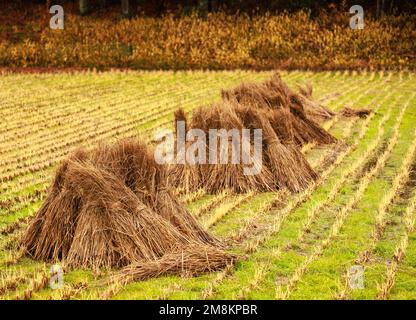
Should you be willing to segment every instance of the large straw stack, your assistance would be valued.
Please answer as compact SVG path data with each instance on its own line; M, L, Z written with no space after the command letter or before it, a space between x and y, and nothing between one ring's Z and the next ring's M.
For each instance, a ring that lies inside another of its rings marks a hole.
M220 242L203 229L175 197L167 185L165 169L155 163L153 151L146 145L134 140L124 140L112 146L104 145L90 152L81 149L76 152L59 167L44 204L37 213L23 237L22 244L33 258L45 261L64 261L68 266L93 268L102 267L124 267L123 271L129 279L142 279L164 273L197 273L220 268L231 262L235 257L224 251Z
M192 121L186 120L188 129L200 129L208 135L208 129L223 129L227 130L236 129L240 131L244 128L253 130L261 128L263 137L261 160L259 164L261 169L258 174L246 175L242 169L248 165L243 163L231 164L233 150L230 142L227 147L229 159L227 164L220 163L221 144L217 140L216 147L218 148L216 164L176 164L171 167L169 179L172 185L183 188L188 192L203 188L208 192L216 193L227 188L238 193L247 192L251 190L262 191L274 191L284 187L296 193L309 185L317 176L293 142L289 141L285 144L280 140L264 111L255 109L250 107L230 102L199 108L194 111ZM184 120L184 113L178 110L175 121ZM208 138L205 147L207 155L212 147ZM251 144L251 152L254 148L253 140L251 136L247 143ZM244 138L241 132L241 146L244 142Z
M175 125L179 121L185 121L187 131L191 129L201 129L208 137L210 129L240 130L249 129L261 129L263 134L263 146L262 151L261 172L253 176L243 174L243 164L178 164L171 166L169 178L172 185L180 187L188 191L193 191L203 187L209 192L216 193L224 189L230 189L236 192L246 192L250 190L263 191L274 191L284 187L293 192L298 192L304 189L318 177L312 169L300 151L300 146L310 143L325 144L333 143L337 140L321 127L318 122L332 117L335 113L315 102L311 98L312 91L311 87L302 88L300 93L293 92L281 79L277 73L270 80L260 84L250 83L244 83L234 89L222 92L223 102L212 106L200 107L193 112L191 121L187 120L183 110L178 110L175 114ZM207 153L212 148L207 141L206 147ZM224 147L231 149L231 145Z
M319 125L317 121L331 117L333 113L324 107L312 101L308 95L312 91L302 94L298 94L291 90L282 80L277 73L270 80L260 84L252 83L244 83L234 89L228 91L222 90L222 96L224 100L233 101L254 108L259 108L267 111L267 115L271 121L273 127L280 138L287 139L289 136L293 142L299 145L302 145L313 142L321 144L335 143L336 139Z

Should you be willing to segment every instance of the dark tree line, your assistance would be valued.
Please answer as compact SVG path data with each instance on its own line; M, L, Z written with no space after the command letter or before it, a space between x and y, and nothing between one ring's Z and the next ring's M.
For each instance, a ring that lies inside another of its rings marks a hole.
M122 13L126 16L132 16L140 12L151 15L161 15L167 12L183 12L181 13L197 12L203 14L220 10L230 13L240 12L253 13L262 13L267 12L277 13L284 10L291 11L295 11L303 8L310 9L313 15L323 9L328 11L332 7L349 7L353 5L362 5L365 10L378 17L384 14L389 14L406 11L411 13L416 11L416 1L390 0L294 0L289 1L285 0L154 0L150 1L146 0L26 0L31 1L47 3L48 5L57 4L64 2L77 2L81 14L85 15L94 11L110 6L119 6ZM24 0L19 0L22 2L27 2Z
M131 16L137 13L141 9L145 9L160 16L167 11L174 11L179 9L186 10L194 10L206 13L218 10L226 1L214 0L173 1L159 0L150 1L142 0L120 0L118 1L121 5L121 10L124 15ZM112 0L78 0L80 12L82 14L86 14L98 8L104 7L110 4L114 4L116 1Z

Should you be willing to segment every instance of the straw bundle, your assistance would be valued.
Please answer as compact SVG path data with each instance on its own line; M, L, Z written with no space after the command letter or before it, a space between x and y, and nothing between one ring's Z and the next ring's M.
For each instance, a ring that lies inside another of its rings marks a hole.
M345 107L341 110L340 114L345 117L357 117L364 118L371 114L373 111L370 109L364 109L366 108L360 109L354 109L349 107Z
M297 192L307 187L309 183L317 179L316 175L295 145L291 141L286 145L282 143L272 126L265 112L231 102L225 102L214 106L197 108L194 112L192 120L189 124L189 129L200 129L209 137L209 129L228 130L235 129L239 131L241 140L238 150L233 149L232 141L224 146L217 141L211 146L212 141L207 139L204 147L208 155L212 149L217 148L217 157L215 163L197 164L193 165L179 164L172 166L170 170L169 180L175 186L183 188L188 191L193 191L203 187L207 192L216 193L227 188L238 193L252 190L261 191L273 191L285 187L292 191ZM244 163L232 163L233 157L233 152L239 152L240 160L243 159L243 147L245 143L250 144L250 155L254 161L250 166L257 166L261 169L258 174L248 175L244 174ZM242 133L242 128L249 129L252 135L254 129L262 129L262 135L260 160L254 157L254 137L245 138ZM228 156L227 163L221 163L220 154L226 150L223 149L228 149ZM179 110L175 115L180 115L183 122L183 113ZM189 141L186 146L190 145Z
M224 100L230 101L249 106L253 108L259 108L270 111L286 109L286 112L278 112L271 115L273 120L272 125L278 135L287 137L292 135L292 142L301 145L313 142L324 144L334 143L336 139L319 125L315 120L324 112L331 116L332 112L325 110L304 95L293 92L281 79L279 74L275 74L271 79L261 84L249 83L244 83L234 89L228 91L222 90L222 96ZM286 130L286 132L281 131Z
M197 273L222 267L234 260L235 256L224 252L220 242L203 229L173 195L167 185L166 173L163 167L155 163L152 150L143 143L133 140L124 140L112 146L104 145L93 151L78 150L58 168L54 181L50 188L47 198L33 219L21 242L29 255L36 259L47 261L56 261L63 260L69 267L123 267L131 271L137 266L140 270L140 279L166 272L178 272L183 269L184 260L180 259L181 255L186 255L186 272ZM205 254L204 259L198 258L203 251Z

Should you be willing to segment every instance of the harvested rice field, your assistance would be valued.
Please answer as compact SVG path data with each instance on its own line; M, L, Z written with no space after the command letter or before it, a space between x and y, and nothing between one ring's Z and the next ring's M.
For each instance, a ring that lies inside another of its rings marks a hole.
M192 243L197 249L177 256L173 254L147 272L153 276L124 271L132 277L127 281L119 275L119 266L108 259L91 258L69 253L70 259L62 264L62 282L58 288L51 285L58 274L50 271L55 262L44 262L33 257L52 256L59 260L62 251L40 251L31 257L22 250L20 242L32 243L28 230L34 217L47 200L58 167L73 151L82 146L101 165L109 165L111 159L100 160L100 143L114 143L122 138L139 137L151 145L160 128L173 128L174 112L181 107L188 118L196 108L221 101L221 90L230 90L245 82L261 83L272 76L274 72L233 71L157 72L114 71L101 73L5 74L0 76L0 262L0 299L416 299L416 75L408 72L319 72L281 71L281 79L296 92L299 85L312 84L312 98L335 113L319 124L337 141L329 144L304 143L300 150L316 174L302 191L290 192L285 188L270 191L253 190L237 193L229 188L213 194L202 187L195 190L173 189L160 195L169 206L152 208L193 230L186 234L164 233L164 221L146 221L160 237L151 245L140 237L143 250L134 254L152 261L154 252L174 243ZM146 217L146 208L139 212L127 202L135 197L108 191L105 176L100 191L91 193L96 188L82 168L72 163L73 177L85 183L90 208L98 215L103 212L96 208L94 195L106 193L124 200L139 222ZM169 266L171 260L190 263L198 270L202 251L213 264L211 271L194 274L185 268ZM84 229L79 236L77 253L87 249L94 231ZM108 220L116 220L114 233L128 228L112 215L121 211L109 204ZM368 114L355 114L348 108L373 110ZM164 173L155 165L155 170L164 184ZM127 241L122 249L126 258L130 253Z

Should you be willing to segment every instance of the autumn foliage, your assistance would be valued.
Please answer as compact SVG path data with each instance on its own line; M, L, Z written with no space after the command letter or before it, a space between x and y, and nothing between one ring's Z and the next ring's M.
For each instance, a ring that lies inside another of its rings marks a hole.
M65 30L50 30L49 25L50 14L39 7L39 14L34 14L19 24L1 23L7 14L0 14L0 61L0 67L82 67L93 68L123 67L139 69L229 69L244 68L267 69L275 68L324 70L329 69L415 69L416 35L415 17L410 15L391 17L387 16L377 21L366 16L364 30L352 30L349 26L350 14L322 15L312 18L308 12L269 14L250 17L246 15L228 15L224 13L213 13L203 18L195 14L178 17L172 15L156 18L139 16L132 19L123 19L118 12L82 17L74 12L65 12Z

